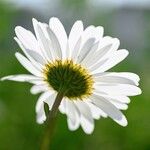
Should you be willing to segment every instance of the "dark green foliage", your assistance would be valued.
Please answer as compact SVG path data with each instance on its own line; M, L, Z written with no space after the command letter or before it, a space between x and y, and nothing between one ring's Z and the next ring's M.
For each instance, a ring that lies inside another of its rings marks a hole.
M49 107L47 103L45 101L44 103L44 110L47 117L49 113Z

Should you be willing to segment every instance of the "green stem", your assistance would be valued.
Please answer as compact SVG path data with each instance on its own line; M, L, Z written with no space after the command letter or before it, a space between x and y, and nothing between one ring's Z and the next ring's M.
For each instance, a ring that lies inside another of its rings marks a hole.
M51 112L50 110L45 123L46 126L42 141L41 148L40 150L49 150L50 143L52 139L54 129L56 120L56 116L57 114L58 108L62 100L63 96L63 95L62 93L58 93L56 97L55 101L52 107Z

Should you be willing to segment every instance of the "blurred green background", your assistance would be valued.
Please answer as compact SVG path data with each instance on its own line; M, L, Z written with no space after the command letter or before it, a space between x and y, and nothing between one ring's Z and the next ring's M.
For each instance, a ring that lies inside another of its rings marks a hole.
M20 25L33 31L31 20L34 17L43 22L48 22L49 18L53 16L59 17L64 24L68 34L74 21L78 19L83 20L85 26L92 24L104 26L106 35L117 37L121 40L121 44L120 48L124 48L129 50L130 54L128 58L120 64L112 69L112 71L130 71L139 74L141 78L140 86L143 91L142 95L135 97L133 97L128 110L124 112L128 119L129 125L125 128L118 125L110 119L101 119L95 122L95 129L92 135L87 135L80 129L74 132L70 132L67 127L66 116L59 114L55 135L52 144L52 150L150 150L150 94L149 90L150 86L150 10L150 1L146 0L140 1L136 0L132 1L126 0L122 1L116 0L108 0L104 1L94 0L35 0L31 1L27 0L6 0L4 1L0 1L0 77L11 74L27 73L25 69L18 63L14 55L15 51L21 51L13 39L15 26ZM0 82L0 150L37 150L40 144L40 140L43 130L43 126L37 124L35 118L35 107L36 101L39 95L31 95L29 91L31 85L27 83L21 83L6 81L4 82Z

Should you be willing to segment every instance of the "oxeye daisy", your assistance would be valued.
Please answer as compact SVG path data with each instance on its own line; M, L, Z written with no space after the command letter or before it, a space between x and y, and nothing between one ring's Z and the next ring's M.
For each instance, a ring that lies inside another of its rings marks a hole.
M15 39L25 55L23 55L17 51L15 55L18 60L31 74L10 75L2 78L1 80L11 80L21 82L28 82L33 84L31 91L32 94L36 94L41 93L36 105L37 122L41 124L46 120L46 115L44 107L44 102L48 104L49 110L58 108L61 113L66 114L67 118L68 128L71 130L76 130L81 126L85 133L90 134L93 132L94 126L94 119L100 119L100 117L109 117L122 126L127 126L127 121L121 110L126 110L130 101L129 96L133 96L141 94L141 90L138 86L139 78L136 74L128 72L109 72L108 70L115 66L127 57L128 51L124 49L118 49L120 44L119 39L108 36L103 36L104 28L100 26L96 27L92 25L84 29L82 21L75 21L68 37L65 30L59 19L54 17L49 20L49 25L44 23L39 22L35 19L33 19L33 24L35 35L22 27L18 26L15 29L16 36Z

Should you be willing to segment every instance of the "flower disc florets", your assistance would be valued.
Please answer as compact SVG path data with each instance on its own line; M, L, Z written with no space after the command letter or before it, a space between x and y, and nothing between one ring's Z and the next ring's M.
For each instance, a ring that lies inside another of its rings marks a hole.
M61 60L57 60L52 63L48 63L45 67L44 72L45 78L49 85L56 91L66 93L63 95L67 97L70 99L75 99L79 98L81 99L89 96L92 94L93 86L93 81L92 77L85 68L83 68L80 64L76 64L71 60L67 60L63 61Z

